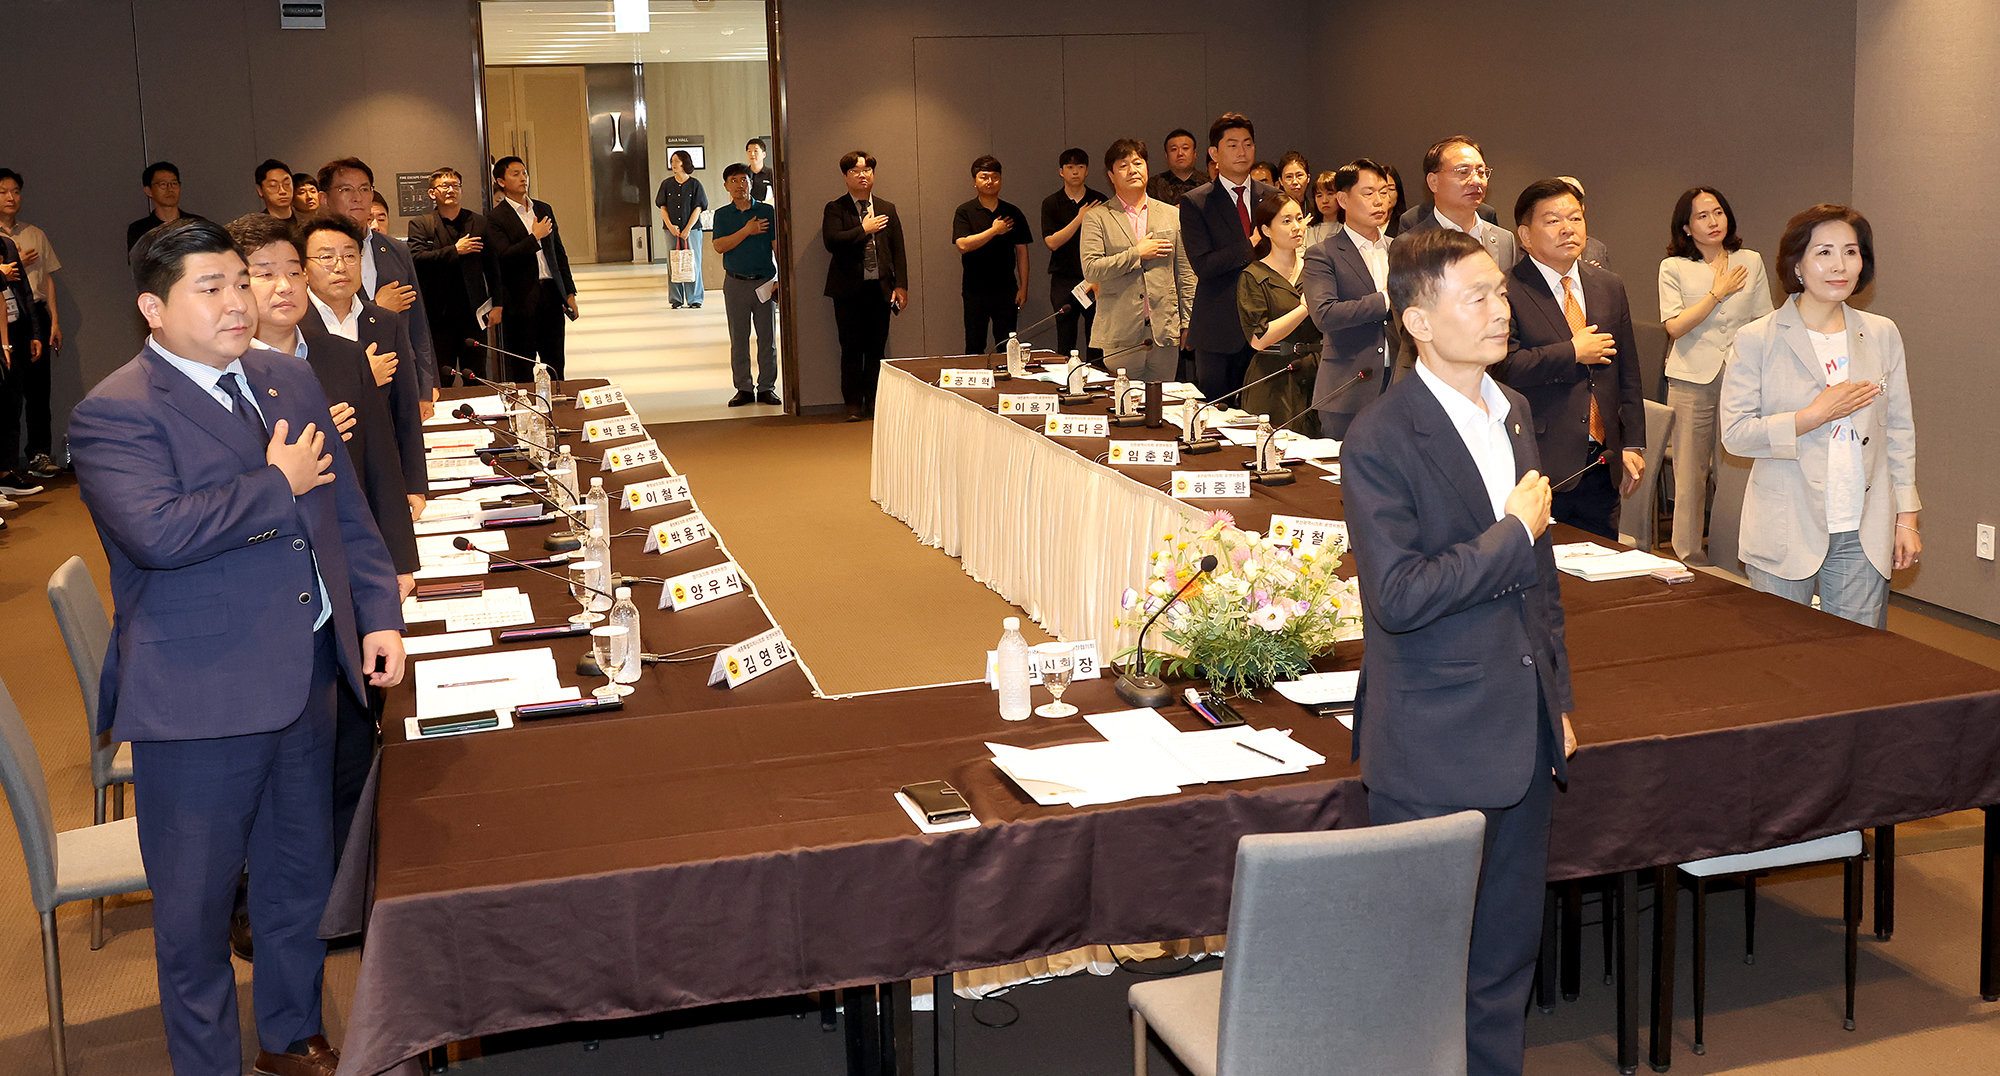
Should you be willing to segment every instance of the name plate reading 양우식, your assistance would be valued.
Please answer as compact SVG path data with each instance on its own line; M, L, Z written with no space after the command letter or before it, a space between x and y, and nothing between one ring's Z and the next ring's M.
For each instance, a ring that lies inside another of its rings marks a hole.
M722 597L743 592L740 569L732 562L725 563L668 578L663 585L659 608L678 611Z
M1347 527L1343 521L1284 515L1272 515L1269 535L1284 541L1296 541L1301 550L1319 550L1330 548L1339 553L1347 549Z
M995 384L994 371L987 369L947 369L940 372L939 388L965 388L992 389Z
M794 661L796 654L780 628L774 628L717 653L707 684L711 686L726 682L727 688L733 688L756 677Z
M688 476L671 476L664 478L626 485L620 497L620 503L628 510L639 510L662 507L691 500Z
M1250 477L1246 471L1173 471L1170 490L1173 497L1181 499L1206 498L1248 498L1250 494Z
M583 438L585 442L595 442L613 440L645 435L644 425L636 416L627 414L607 418L588 420L583 425Z
M655 441L648 440L606 450L603 457L602 471L616 472L654 464L664 464L665 458Z
M696 511L656 525L649 530L644 553L666 553L706 540L713 535L703 513Z
M626 403L626 398L621 388L614 385L609 385L598 388L582 390L576 394L575 405L578 410L589 410Z
M1179 444L1175 441L1119 440L1110 443L1109 463L1116 465L1139 465L1172 466L1178 465L1180 461Z
M1084 640L1073 643L1072 655L1073 667L1072 680L1095 679L1101 676L1096 640ZM997 651L987 651L986 682L989 688L996 688ZM1042 686L1041 674L1036 662L1031 658L1029 665L1029 677L1031 686Z
M1002 415L1022 416L1033 415L1052 415L1060 412L1060 400L1056 394L1000 394L997 412Z
M1053 437L1086 437L1107 438L1109 434L1109 415L1074 415L1052 414L1046 418L1044 429L1045 435Z

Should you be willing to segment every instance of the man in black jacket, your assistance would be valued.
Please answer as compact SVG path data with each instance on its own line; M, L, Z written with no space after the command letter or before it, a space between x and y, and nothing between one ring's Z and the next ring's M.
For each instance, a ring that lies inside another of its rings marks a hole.
M461 206L462 176L448 165L431 173L429 193L437 209L410 222L408 241L415 264L440 372L448 368L486 368L484 349L468 346L468 340L484 338L486 326L502 321L502 291L495 244L488 244L489 227L484 217Z
M823 217L822 240L831 255L824 294L833 299L840 342L843 398L849 409L848 422L872 417L879 367L885 356L890 317L908 304L908 276L902 227L894 205L873 195L876 157L858 149L845 154L839 161L848 193L827 203Z
M556 379L564 377L565 320L578 317L576 290L565 248L550 205L529 197L529 173L521 157L507 156L494 163L494 177L503 197L486 220L496 242L501 291L494 301L508 311L502 325L504 348L517 355L540 359L550 366ZM508 358L509 380L526 380L532 377L532 368L520 360Z

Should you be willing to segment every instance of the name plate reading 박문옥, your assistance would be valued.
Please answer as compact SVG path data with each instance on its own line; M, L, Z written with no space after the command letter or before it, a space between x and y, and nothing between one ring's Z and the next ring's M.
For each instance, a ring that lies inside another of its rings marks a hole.
M1016 416L1056 414L1060 412L1060 400L1055 394L1000 394L997 412L1002 415Z
M1246 471L1173 471L1170 494L1179 499L1210 498L1248 498L1250 494L1250 478Z
M711 537L711 531L704 515L699 510L656 525L649 530L644 553L665 553L697 543Z
M651 439L604 451L602 470L616 472L653 464L663 464L665 459L656 442Z
M644 435L646 431L642 422L635 416L627 414L609 418L589 420L584 423L583 438L585 442L595 442L620 439Z
M767 631L718 653L707 684L725 683L729 689L795 660L796 654L780 628L774 627Z
M688 476L671 476L664 478L626 485L620 497L621 502L627 510L639 510L662 507L691 500Z

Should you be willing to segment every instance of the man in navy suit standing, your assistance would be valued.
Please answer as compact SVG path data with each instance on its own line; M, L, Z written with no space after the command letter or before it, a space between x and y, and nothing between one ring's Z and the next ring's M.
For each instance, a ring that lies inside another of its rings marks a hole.
M139 839L151 889L161 1007L176 1076L235 1076L242 1071L242 1047L227 927L238 878L248 860L255 959L256 1071L277 1076L332 1076L339 1057L322 1034L321 997L325 943L316 936L332 879L331 774L337 677L356 690L399 683L403 670L402 623L395 572L337 436L325 396L304 360L251 346L254 321L246 263L222 226L199 220L161 226L140 239L131 257L140 310L153 331L143 352L106 378L72 411L69 432L83 501L91 509L109 564L117 614L101 681L100 726L132 744Z
M1252 225L1259 199L1277 189L1248 177L1255 160L1254 124L1242 114L1231 112L1219 117L1209 128L1209 154L1218 171L1215 179L1184 194L1179 205L1181 240L1197 281L1186 346L1194 351L1198 387L1210 401L1240 388L1253 353L1245 340L1237 306L1238 278L1254 258Z
M1342 451L1344 503L1364 609L1365 653L1355 715L1355 746L1375 825L1480 809L1488 823L1467 967L1467 1071L1475 1076L1513 1076L1523 1069L1526 1005L1538 951L1554 779L1564 779L1572 701L1558 579L1547 528L1551 493L1539 466L1528 403L1485 372L1506 355L1509 319L1506 279L1478 238L1454 230L1436 229L1400 240L1392 247L1388 288L1394 312L1416 345L1418 365L1354 420Z
M1393 370L1394 353L1389 347L1389 307L1387 286L1390 240L1384 229L1394 202L1393 186L1383 165L1361 157L1335 171L1335 196L1343 216L1343 226L1307 252L1301 276L1303 299L1327 343L1316 376L1312 405L1319 413L1322 436L1344 440L1356 412L1387 390ZM1365 372L1374 382L1353 382L1355 375Z

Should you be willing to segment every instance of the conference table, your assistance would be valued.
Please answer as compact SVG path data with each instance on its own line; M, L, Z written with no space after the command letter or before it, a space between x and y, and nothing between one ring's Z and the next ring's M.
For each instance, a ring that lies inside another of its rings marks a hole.
M1177 795L1080 808L1035 806L993 767L985 741L1031 747L1096 738L1080 719L1001 722L992 691L977 681L835 699L816 697L807 669L795 662L730 690L706 686L708 664L649 665L622 710L451 738L410 740L400 735L415 699L406 686L389 694L375 787L368 936L343 1046L343 1073L385 1072L445 1043L536 1026L942 976L1080 948L1217 934L1225 930L1235 843L1245 834L1366 825L1366 802L1346 729L1272 695L1244 710L1253 725L1283 727L1329 760L1305 773L1189 788ZM2000 804L2000 674L1884 632L1873 631L1707 576L1674 588L1638 578L1563 587L1581 747L1555 811L1550 878L1618 874L1628 910L1639 870L1965 809L1989 807L1981 992L2000 992L1995 950L1993 804ZM1014 510L1050 525L1091 515L1057 480L1067 466L1120 507L1143 503L1151 526L1208 509L1152 494L1167 474L1121 474L980 405L981 391L926 386L951 360L886 364L877 409L876 477L919 389L936 417L951 409L1021 465ZM754 592L675 613L653 609L658 590L639 587L646 651L735 642L771 625ZM903 784L942 778L961 790L981 826L924 836L892 799ZM1337 518L1338 486L1304 477L1227 506L1247 528L1275 512ZM717 542L646 555L630 537L614 544L614 567L632 576L671 576L727 557ZM562 582L515 571L502 582L531 594L541 623L574 607ZM1618 1061L1636 1065L1637 979L1623 976ZM1078 683L1066 697L1087 713L1124 708L1105 678ZM1063 569L1070 578L1113 571L1128 551L1099 549ZM1031 611L1063 608L1063 595L1002 592ZM515 528L511 556L535 549L552 526ZM686 513L686 504L622 514L645 526ZM1360 643L1341 643L1320 667L1356 668ZM949 978L940 980L940 1053L949 1051ZM888 1068L908 1072L907 1043L880 1043ZM1625 914L1622 958L1638 947L1637 914ZM563 668L587 648L571 638L553 644ZM1201 727L1189 709L1162 710L1179 729ZM935 456L922 460L941 484L957 479ZM557 407L561 427L600 416ZM1247 453L1226 451L1201 466L1233 466ZM1063 613L1089 629L1087 603ZM1159 534L1134 530L1141 556ZM353 856L342 877L355 893Z

